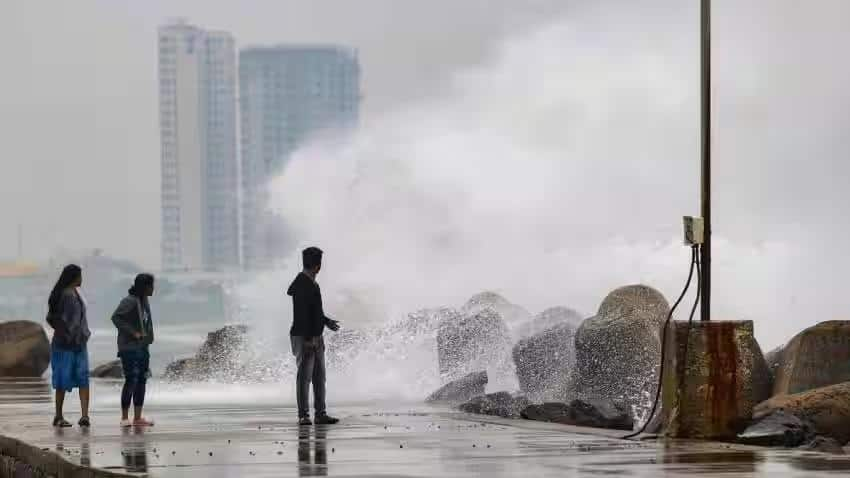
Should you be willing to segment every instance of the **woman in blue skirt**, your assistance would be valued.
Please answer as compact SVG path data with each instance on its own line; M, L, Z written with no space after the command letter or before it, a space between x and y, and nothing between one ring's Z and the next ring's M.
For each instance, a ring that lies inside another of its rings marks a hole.
M75 388L79 389L81 408L81 417L78 423L81 427L90 427L89 410L89 368L87 350L87 344L90 334L86 314L86 306L77 289L82 283L82 272L79 266L71 264L64 268L49 297L47 320L54 330L51 346L52 384L55 391L55 416L53 422L53 427L68 427L72 426L63 416L64 395Z

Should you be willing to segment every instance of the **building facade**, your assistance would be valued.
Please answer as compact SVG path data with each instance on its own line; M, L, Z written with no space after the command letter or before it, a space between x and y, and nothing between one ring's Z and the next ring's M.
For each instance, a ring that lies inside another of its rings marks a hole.
M240 267L239 227L239 167L237 146L236 51L234 39L228 33L204 30L181 21L160 27L158 37L161 161L161 211L162 231L161 248L163 268L167 270L223 270Z
M319 133L341 131L356 125L359 116L360 94L360 70L357 52L353 49L334 46L275 46L243 49L240 53L239 64L242 191L242 261L246 269L261 269L269 267L293 246L286 232L285 218L275 217L268 209L268 183L275 176L280 174L293 153L307 141Z

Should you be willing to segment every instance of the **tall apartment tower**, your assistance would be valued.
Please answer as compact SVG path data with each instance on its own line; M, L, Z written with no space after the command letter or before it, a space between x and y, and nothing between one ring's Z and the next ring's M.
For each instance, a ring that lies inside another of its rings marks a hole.
M207 31L183 22L177 22L159 27L158 38L161 156L162 239L161 246L163 268L167 270L225 270L240 267L238 173L236 108L236 53L234 38L226 32Z
M359 115L360 91L360 68L356 50L334 46L274 46L243 49L239 55L242 176L242 264L248 269L260 269L268 267L290 247L281 219L268 212L267 186L271 178L280 173L293 152L320 131L340 131L356 125Z

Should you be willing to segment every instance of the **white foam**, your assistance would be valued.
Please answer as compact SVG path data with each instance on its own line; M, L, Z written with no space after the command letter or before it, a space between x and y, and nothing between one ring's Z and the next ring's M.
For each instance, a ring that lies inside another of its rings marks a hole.
M681 216L698 214L698 71L694 25L620 4L616 12L600 7L574 8L570 17L508 40L491 62L457 74L453 89L445 97L414 105L364 123L358 131L334 141L320 139L295 153L281 176L271 183L271 208L281 213L303 245L318 245L326 251L321 281L327 312L351 328L372 328L422 307L457 306L477 292L491 289L534 312L558 305L593 312L608 292L624 284L645 283L662 291L672 302L684 281L690 255L680 240ZM765 213L800 206L784 188L759 188L769 180L784 184L811 173L786 162L789 169L775 168L771 162L787 153L778 147L759 155L764 142L747 130L750 126L728 116L717 159L720 182L717 190L713 298L714 318L756 320L756 335L767 350L807 326L850 309L850 296L840 290L850 256L833 253L818 240L836 229L823 215L798 214L792 219ZM357 359L340 382L351 396L421 393L434 382L436 361L421 341L408 360L370 352ZM284 268L263 275L241 290L245 318L263 341L276 343L286 357L290 309L282 291L298 270L299 257L292 256ZM759 101L758 92L776 80L770 66L731 50L716 82L725 95L717 107L740 108ZM730 75L730 65L745 65L744 75ZM747 158L727 154L740 146ZM799 141L816 147L817 135Z

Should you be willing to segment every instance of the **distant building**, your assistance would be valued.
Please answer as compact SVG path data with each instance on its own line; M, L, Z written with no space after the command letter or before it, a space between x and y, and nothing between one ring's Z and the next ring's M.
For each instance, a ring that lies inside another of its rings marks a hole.
M161 156L162 175L161 206L162 235L161 246L163 268L167 270L219 270L239 267L239 219L237 135L236 124L236 52L234 40L228 33L204 30L181 21L160 27L158 37Z
M267 212L268 195L266 189L269 180L280 172L294 151L317 132L351 127L358 122L360 95L360 69L357 53L354 49L332 46L275 46L243 49L240 53L239 77L240 87L242 186L242 260L246 269L266 268L290 246L280 221Z

